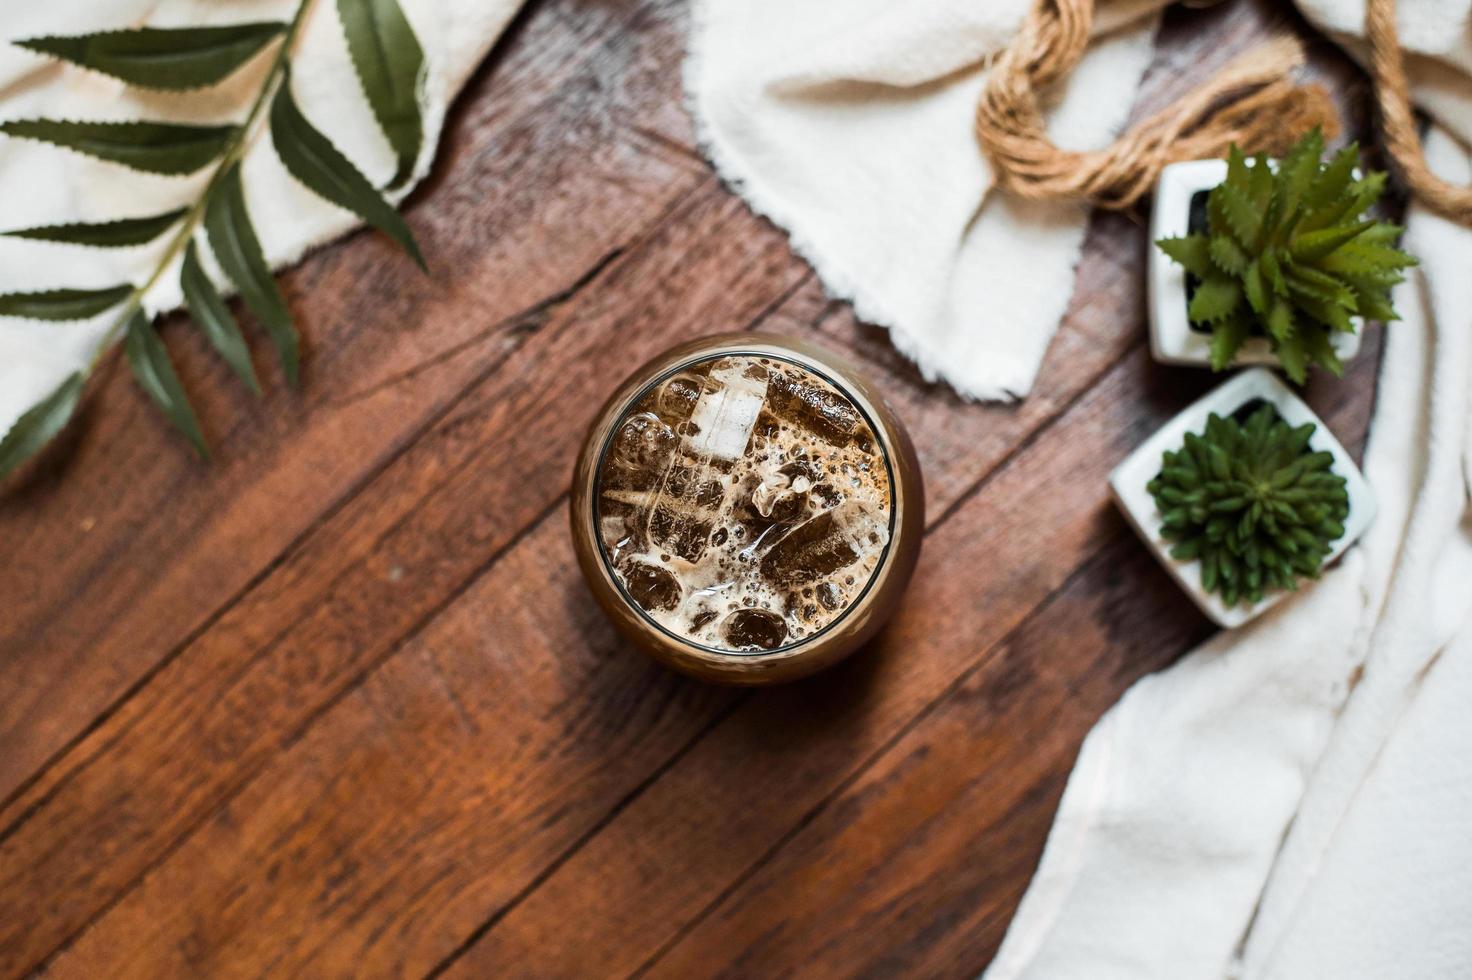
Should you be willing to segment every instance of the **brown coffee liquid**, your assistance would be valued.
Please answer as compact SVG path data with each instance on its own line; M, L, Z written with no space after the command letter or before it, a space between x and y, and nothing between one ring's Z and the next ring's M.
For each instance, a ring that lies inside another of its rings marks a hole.
M655 622L678 637L724 651L766 651L804 640L837 620L858 598L878 567L889 541L892 494L884 449L854 402L826 379L802 367L769 356L727 355L696 363L656 383L619 419L602 458L596 492L599 538L606 558L630 598Z

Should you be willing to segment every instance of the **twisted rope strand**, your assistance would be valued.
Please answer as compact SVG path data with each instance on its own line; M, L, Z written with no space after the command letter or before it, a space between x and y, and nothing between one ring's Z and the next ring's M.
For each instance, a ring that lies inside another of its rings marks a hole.
M1047 135L1043 103L1039 93L1067 77L1086 53L1093 21L1094 0L1036 0L1016 39L996 58L977 109L975 125L977 140L997 171L999 185L1023 198L1085 200L1103 208L1127 209L1148 192L1166 165L1181 160L1223 156L1233 142L1248 152L1280 153L1315 125L1331 137L1338 134L1339 118L1323 86L1294 84L1288 76L1304 63L1303 50L1293 38L1281 37L1253 49L1226 66L1215 77L1098 151L1069 151L1058 148ZM1366 34L1385 147L1411 192L1429 207L1453 219L1472 224L1472 187L1456 186L1436 176L1425 163L1395 18L1395 0L1366 0Z
M1103 208L1126 209L1150 190L1163 167L1175 161L1224 155L1233 141L1248 151L1281 152L1316 125L1331 137L1339 131L1339 119L1326 91L1318 85L1295 86L1287 76L1304 62L1301 46L1291 37L1277 38L1239 57L1206 83L1143 122L1100 151L1060 150L1048 136L1040 92L1069 75L1084 55L1090 39L1095 0L1037 0L1015 40L996 58L977 110L975 128L980 145L995 167L1001 187L1028 199L1083 199Z
M1402 178L1416 198L1446 217L1465 223L1472 223L1472 188L1454 185L1436 176L1427 165L1411 102L1410 89L1396 23L1394 0L1368 0L1366 12L1366 34L1369 42L1371 71L1373 75L1385 146Z

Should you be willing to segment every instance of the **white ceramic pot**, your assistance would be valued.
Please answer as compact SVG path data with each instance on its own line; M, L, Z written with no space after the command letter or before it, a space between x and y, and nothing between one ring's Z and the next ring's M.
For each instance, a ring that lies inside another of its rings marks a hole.
M1210 414L1228 416L1257 399L1270 403L1291 427L1310 422L1316 425L1308 446L1314 451L1326 451L1334 455L1333 471L1345 478L1349 504L1344 534L1335 542L1324 563L1327 567L1363 534L1375 516L1376 506L1371 490L1352 458L1315 413L1269 370L1255 368L1236 375L1173 418L1127 458L1110 474L1110 486L1118 505L1146 543L1206 615L1219 625L1231 629L1251 620L1292 593L1280 590L1272 591L1256 604L1225 605L1220 596L1203 589L1199 561L1179 561L1168 554L1173 544L1161 536L1162 518L1146 485L1160 472L1164 452L1181 448L1186 432L1204 432ZM1299 588L1311 587L1312 580L1305 580Z
M1153 244L1163 238L1183 237L1191 232L1189 225L1192 196L1209 190L1226 180L1227 164L1225 160L1203 160L1177 163L1163 169L1157 186L1151 222L1148 267L1148 289L1152 356L1159 362L1178 365L1210 366L1210 333L1192 329L1187 313L1186 271ZM1235 366L1279 364L1266 337L1253 337L1244 342L1233 362ZM1348 361L1359 353L1363 321L1357 319L1354 333L1334 332L1330 343L1341 361Z

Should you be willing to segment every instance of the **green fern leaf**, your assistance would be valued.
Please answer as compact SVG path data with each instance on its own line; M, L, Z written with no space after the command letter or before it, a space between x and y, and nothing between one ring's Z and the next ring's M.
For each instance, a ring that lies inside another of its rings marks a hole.
M231 126L206 126L151 122L81 122L36 119L0 122L0 132L15 137L46 142L140 171L168 175L185 175L193 173L220 157L235 129Z
M27 459L39 451L64 428L74 412L85 383L84 375L78 372L71 375L41 401L20 416L0 441L0 478L4 478Z
M138 384L159 406L172 423L185 435L201 457L209 457L208 448L190 402L175 372L166 348L146 316L139 311L129 320L124 344L127 357Z
M226 78L286 28L284 23L269 22L210 27L194 27L170 29L142 28L72 36L37 37L13 42L35 52L63 59L141 87L169 90L188 90L214 84Z
M91 318L122 302L131 294L133 288L125 283L116 286L100 289L58 289L36 292L0 294L0 317L12 317L54 321L82 320Z
M397 241L422 269L427 268L412 233L397 211L383 199L367 180L301 113L291 95L288 75L278 91L272 105L270 118L272 140L278 155L289 172L310 190L327 200L353 212Z
M360 82L375 117L396 155L397 167L389 187L400 187L409 177L420 153L423 129L419 97L419 87L424 68L424 55L415 35L396 0L337 0L337 9Z
M186 209L180 209L149 217L130 218L98 223L74 223L26 228L3 233L9 237L100 247L127 247L145 244L153 240L184 216Z
M299 341L288 310L266 261L246 207L238 159L243 133L239 127L139 121L117 122L22 119L0 122L0 134L47 143L144 172L173 176L188 175L229 156L190 207L157 215L91 223L79 222L23 228L0 235L76 245L123 247L147 244L180 222L200 219L219 264L275 344L289 382L298 381ZM286 34L295 36L311 4L298 3L290 24L262 23L171 29L142 28L74 36L37 37L15 43L34 52L64 60L141 87L180 91L219 83ZM396 156L395 185L409 176L423 144L419 88L424 67L423 52L396 0L337 0L345 35L368 103ZM151 320L138 311L134 286L122 285L105 289L62 289L0 295L0 315L65 320L91 318L128 300L131 313L113 321L107 340L122 334L124 350L140 385L203 456L207 451L199 423ZM272 104L273 134L288 169L309 188L388 230L424 265L406 225L348 161L302 119L291 119L288 52L278 47L277 56L252 84L255 96L243 118L254 122L275 93L285 93ZM179 279L185 300L211 345L253 391L259 387L247 348L229 309L201 266L199 245L191 240L179 240L161 255L146 282L157 282L185 244ZM77 373L25 414L0 441L0 476L12 469L58 432L75 410L85 379ZM311 145L315 136L327 149Z
M225 273L235 285L245 303L260 321L276 348L288 383L294 386L298 381L299 341L290 313L266 262L247 210L238 163L227 172L207 202L204 222L210 247Z
M181 270L180 280L182 293L191 316L211 345L254 394L260 395L260 389L248 348L234 319L217 289L202 268L196 244L192 240L187 248Z

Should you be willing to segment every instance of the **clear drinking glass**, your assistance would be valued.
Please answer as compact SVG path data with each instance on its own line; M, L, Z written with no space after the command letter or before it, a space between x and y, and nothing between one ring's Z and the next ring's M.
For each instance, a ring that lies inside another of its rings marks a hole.
M657 660L705 680L758 685L801 677L842 659L869 639L893 612L914 568L925 523L922 479L909 437L881 396L846 359L798 340L742 332L709 337L670 349L632 373L597 414L579 457L571 497L571 521L578 560L597 600L623 634Z

